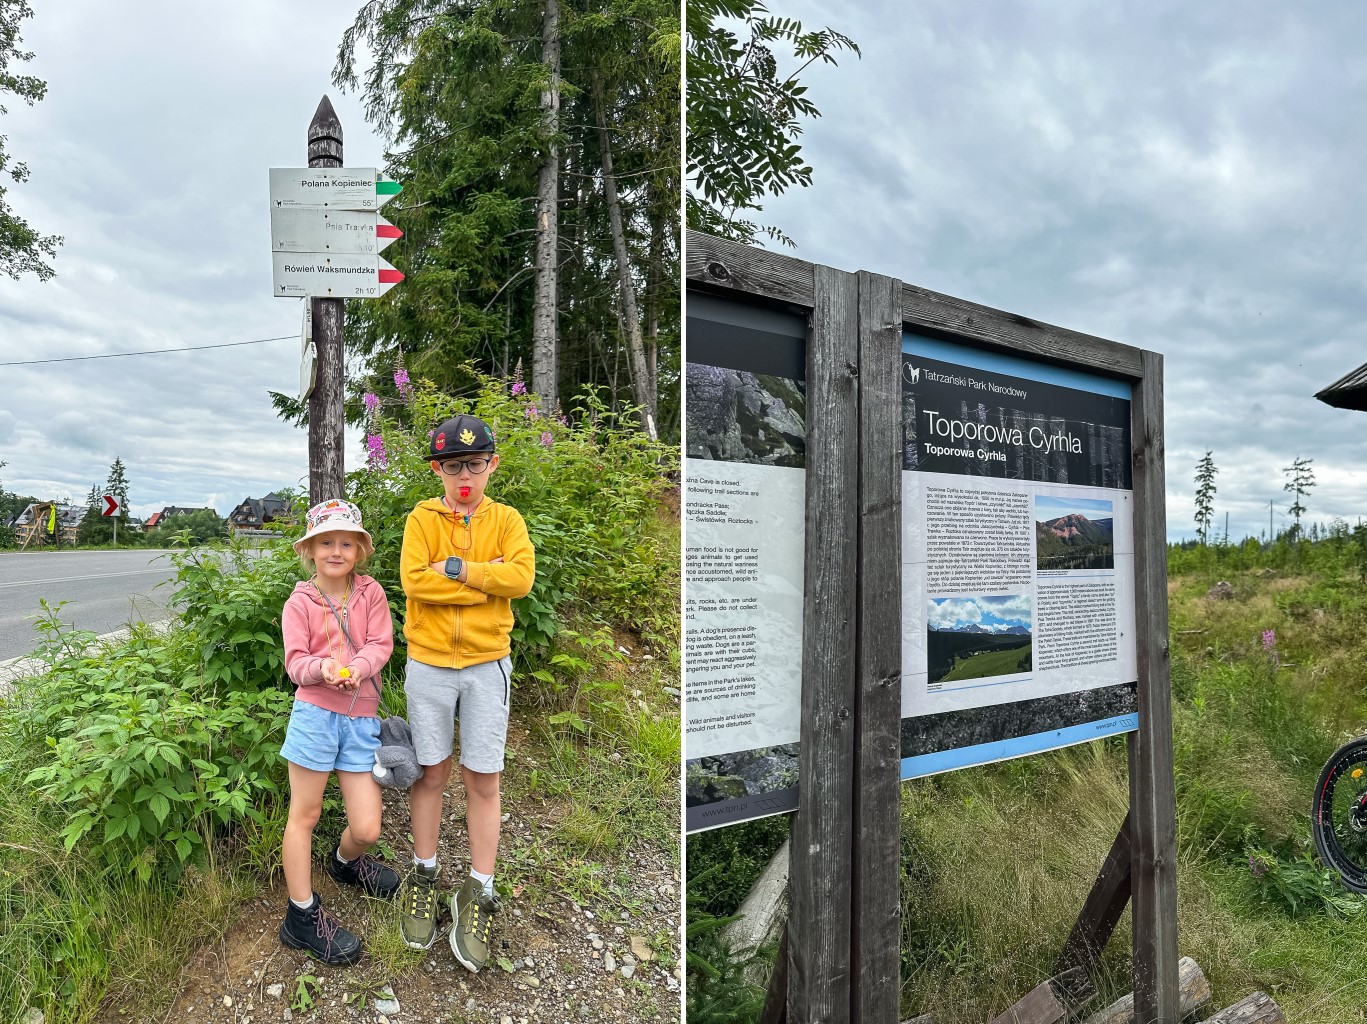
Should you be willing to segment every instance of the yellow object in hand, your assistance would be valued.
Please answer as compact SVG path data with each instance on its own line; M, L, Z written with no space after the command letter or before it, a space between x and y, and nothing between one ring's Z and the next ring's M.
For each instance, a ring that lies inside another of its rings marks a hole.
M338 672L339 679L349 679L351 675L350 669L346 667L342 667Z

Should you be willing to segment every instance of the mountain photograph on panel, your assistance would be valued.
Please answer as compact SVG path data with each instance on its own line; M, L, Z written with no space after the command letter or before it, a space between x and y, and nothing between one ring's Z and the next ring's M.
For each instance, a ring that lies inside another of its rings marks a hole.
M805 381L690 362L686 364L686 383L689 399L686 405L686 457L796 468L805 466Z
M944 688L949 683L1032 671L1032 596L1018 595L932 598L929 603L927 653L930 685Z
M1035 500L1036 544L1037 569L1042 570L1114 569L1113 506L1111 500L1036 495Z

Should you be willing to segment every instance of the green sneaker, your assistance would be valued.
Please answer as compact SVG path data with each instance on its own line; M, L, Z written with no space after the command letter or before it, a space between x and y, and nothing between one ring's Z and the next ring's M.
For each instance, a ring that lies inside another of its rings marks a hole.
M406 945L411 948L427 950L431 948L436 938L436 897L435 888L438 875L438 867L429 868L414 864L404 881L399 900L401 934Z
M498 895L486 893L472 878L467 877L458 892L452 898L451 906L454 922L450 935L450 945L457 960L471 972L477 972L488 962L492 916L500 910L501 904Z

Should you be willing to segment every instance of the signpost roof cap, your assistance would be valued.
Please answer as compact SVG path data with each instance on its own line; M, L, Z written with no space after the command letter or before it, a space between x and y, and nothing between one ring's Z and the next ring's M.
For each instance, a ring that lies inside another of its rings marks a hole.
M472 415L460 414L443 422L432 432L429 447L430 459L441 461L473 454L486 454L495 452L494 434L484 421Z

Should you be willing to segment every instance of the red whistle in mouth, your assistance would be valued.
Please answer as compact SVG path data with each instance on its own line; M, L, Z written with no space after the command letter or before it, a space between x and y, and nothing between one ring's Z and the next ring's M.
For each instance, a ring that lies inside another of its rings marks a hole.
M470 491L470 487L466 486L462 486L459 490L460 496L463 500L464 499L468 498Z

